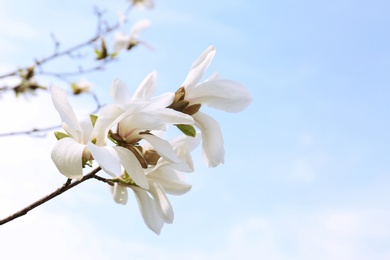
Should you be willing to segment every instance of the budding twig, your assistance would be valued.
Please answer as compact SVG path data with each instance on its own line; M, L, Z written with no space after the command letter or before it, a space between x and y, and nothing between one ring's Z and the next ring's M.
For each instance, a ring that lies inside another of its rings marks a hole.
M99 167L96 168L82 178L83 179L72 182L70 178L59 188L50 194L44 197L28 206L17 212L1 220L0 221L0 225L2 225L13 220L26 214L33 209L60 195L68 190L89 179L94 178L97 172L98 172L102 169Z

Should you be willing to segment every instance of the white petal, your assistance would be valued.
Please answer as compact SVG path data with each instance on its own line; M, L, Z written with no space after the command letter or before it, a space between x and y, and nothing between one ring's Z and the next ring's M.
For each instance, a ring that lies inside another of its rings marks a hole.
M79 122L82 130L82 137L83 135L82 142L83 144L87 144L91 137L93 129L92 123L90 117L85 117Z
M69 128L67 129L69 134L79 142L81 142L82 138L82 131L76 116L72 108L67 99L66 92L62 89L58 87L53 86L51 89L51 94L53 103L60 116L62 120Z
M134 182L142 188L146 189L150 188L149 187L145 174L145 173L139 162L133 153L129 150L123 147L122 147L116 146L118 147L114 147L120 159L121 163L129 175L134 181Z
M209 66L215 54L216 50L214 46L209 46L201 55L192 65L191 69L182 85L186 88L186 91L189 91L199 82L203 75L205 71Z
M113 147L107 146L100 147L90 142L87 145L90 152L96 161L102 168L104 171L113 177L116 177L121 175L121 165L120 160L116 152Z
M165 130L166 127L163 121L156 115L150 113L144 112L140 112L135 114L134 114L125 118L120 121L118 128L118 133L122 138L127 139L131 139L135 137L138 137L138 133L145 130Z
M179 173L169 166L163 166L154 171L149 174L148 175L148 179L160 183L164 189L166 193L172 194L175 195L180 195L184 194L190 190L192 186L189 184L183 181L183 177L182 173Z
M152 110L156 109L165 108L171 104L173 102L175 94L170 92L166 92L168 93L165 93L155 97L153 97L150 99L150 103L148 106L148 110Z
M192 125L195 123L192 117L186 114L180 112L169 108L164 108L162 109L157 109L153 111L162 119L162 121L166 124L187 124Z
M229 112L239 112L243 110L251 103L252 99L249 93L245 87L238 83L234 81L228 80L212 80L210 81L204 82L194 87L191 91L186 94L186 98L192 102L190 103L197 103L206 104L211 107Z
M198 112L192 116L195 118L196 125L201 131L203 142L202 141L203 151L203 157L206 163L210 167L215 167L224 162L224 143L222 133L219 124L211 117L201 112Z
M177 156L169 142L161 138L155 136L151 134L141 134L142 138L146 140L146 141L150 143L160 156L169 161L176 163L180 163L180 159Z
M214 72L211 76L208 77L205 81L217 80L219 77L219 73L218 72Z
M114 53L118 53L127 48L128 45L130 40L130 36L124 34L120 32L116 32L114 38L114 45L113 50L114 48Z
M130 103L131 99L131 97L124 82L118 79L115 79L111 87L110 94L113 97L115 105L116 104L126 104Z
M141 189L141 188L136 187L132 187L133 190L138 203L139 209L145 223L151 230L157 234L160 234L162 228L164 224L164 220L157 208L155 201L151 198L150 197L146 191Z
M127 187L126 187L122 185L117 184L119 183L115 183L111 190L112 192L113 198L116 203L125 205L127 202L128 198L128 194Z
M176 147L177 146L187 146L190 151L192 151L199 146L201 139L199 135L199 133L197 133L195 137L191 137L186 135L181 135L171 140L172 146Z
M152 72L144 79L136 90L131 100L149 101L154 94L156 88L157 82L157 73L155 70Z
M165 222L169 224L173 222L174 216L173 210L169 200L162 186L158 182L150 181L149 185L150 187L149 191L152 195L157 205L157 209L159 210L163 217Z
M56 166L60 172L68 178L73 179L80 179L83 177L82 166L82 155L84 150L86 146L82 144L78 143L78 142L71 138L63 138L56 143L52 150L51 157Z

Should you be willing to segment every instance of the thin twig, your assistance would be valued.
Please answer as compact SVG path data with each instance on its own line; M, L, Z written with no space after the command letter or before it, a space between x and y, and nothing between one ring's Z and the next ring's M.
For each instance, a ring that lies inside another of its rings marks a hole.
M2 225L13 220L26 214L33 209L58 196L70 189L85 181L94 177L101 169L102 168L98 167L97 168L93 170L82 178L81 180L76 180L78 181L71 182L71 179L69 179L59 188L50 194L44 197L28 206L17 212L1 220L0 221L0 225Z
M114 186L114 182L113 181L102 177L97 175L96 175L92 178L94 178L105 183L109 184L110 186Z

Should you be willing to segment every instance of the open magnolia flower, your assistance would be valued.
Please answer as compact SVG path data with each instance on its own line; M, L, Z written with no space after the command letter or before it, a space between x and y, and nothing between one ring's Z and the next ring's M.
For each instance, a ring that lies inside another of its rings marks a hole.
M176 92L174 101L169 107L175 110L191 115L194 119L196 125L201 131L203 142L203 153L205 161L209 167L215 167L224 162L224 143L222 134L218 123L211 117L206 114L199 111L202 104L207 106L228 112L240 112L246 108L251 102L251 97L246 88L239 83L231 80L217 79L216 74L204 82L199 83L205 71L209 66L215 54L216 50L214 46L210 46L204 52L193 64L181 88Z
M89 118L79 122L76 116L66 97L66 94L64 90L58 87L51 87L51 93L53 102L56 109L60 115L63 122L62 125L67 134L56 132L56 136L59 140L54 147L51 154L52 159L58 169L62 174L71 179L81 179L83 175L82 168L92 157L86 145L88 142L92 132L92 124Z
M118 204L127 204L129 188L134 192L144 221L149 228L159 235L164 223L173 223L174 213L167 194L180 195L191 190L191 185L184 181L184 173L194 172L194 168L191 153L202 141L204 159L209 167L214 167L224 162L224 144L221 130L216 120L206 114L199 111L203 105L229 112L240 112L250 104L251 98L245 87L235 81L219 79L216 73L204 82L199 82L215 55L215 48L211 45L193 64L181 87L176 92L154 96L157 83L157 73L153 71L144 79L132 95L128 91L124 83L116 79L111 88L111 95L115 103L104 106L98 115L91 115L89 120L82 121L78 120L67 100L65 91L54 86L51 90L53 102L62 119L65 133L56 133L58 141L52 152L52 159L61 173L72 179L80 179L84 176L82 168L94 160L112 179L104 180L112 186L112 197ZM131 37L117 37L116 45L117 51L131 48L134 39L142 28L146 27L149 23L144 21L134 27ZM186 135L169 141L165 140L162 136L168 129L167 125L174 125ZM194 125L201 130L200 135L196 132Z

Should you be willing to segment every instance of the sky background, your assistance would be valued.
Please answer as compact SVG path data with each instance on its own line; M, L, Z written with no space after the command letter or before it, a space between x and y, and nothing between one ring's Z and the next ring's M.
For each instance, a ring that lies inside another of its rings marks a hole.
M135 21L145 18L152 20L152 26L141 33L141 39L151 47L139 46L131 52L121 54L119 62L111 64L102 72L89 74L84 77L93 82L95 91L103 103L110 103L109 89L115 77L124 80L131 93L149 72L156 69L158 74L158 93L176 90L184 80L193 61L211 44L216 45L217 53L206 75L218 70L220 77L238 81L247 87L253 98L251 105L242 113L234 114L204 109L220 122L225 140L225 164L211 170L205 166L199 148L194 152L195 172L187 175L187 181L194 186L189 193L179 197L169 196L175 212L175 222L164 227L159 237L144 225L135 200L131 198L126 206L115 204L106 185L96 181L89 181L0 228L1 259L317 259L390 259L390 168L389 164L390 126L390 72L390 2L377 0L371 1L334 0L326 1L249 1L244 0L208 1L157 1L154 10L134 10L129 14L130 22L121 29L127 33ZM0 74L31 64L33 59L51 54L54 46L49 34L53 31L64 48L86 40L96 28L96 20L92 11L92 5L107 9L107 18L114 22L117 13L125 8L125 1L82 1L70 0L65 3L45 0L27 1L2 1L0 7ZM61 186L66 180L56 169L50 158L51 149L56 141L49 132L46 138L33 138L26 136L0 138L0 217L5 217ZM35 97L15 99L10 93L0 97L0 133L49 126L60 122L48 95L43 93ZM77 111L84 112L94 110L94 104L89 96L69 99ZM72 64L66 60L51 63L48 69L73 70ZM56 84L55 79L46 78L46 84ZM0 81L0 87L14 81Z

